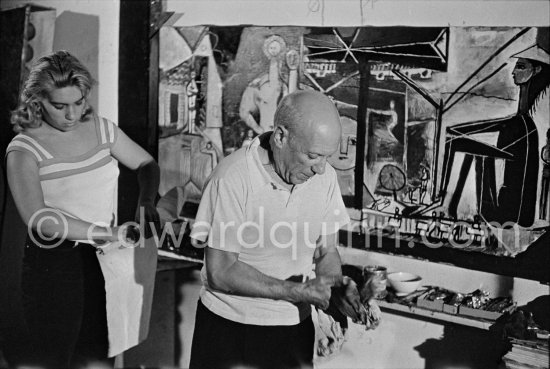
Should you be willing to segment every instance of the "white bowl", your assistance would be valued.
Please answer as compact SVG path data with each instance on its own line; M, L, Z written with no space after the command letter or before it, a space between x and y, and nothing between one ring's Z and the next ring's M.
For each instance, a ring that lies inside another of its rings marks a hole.
M401 296L409 294L417 290L420 285L422 278L418 275L406 272L392 272L394 273L389 273L387 277L391 285L395 290L397 295Z

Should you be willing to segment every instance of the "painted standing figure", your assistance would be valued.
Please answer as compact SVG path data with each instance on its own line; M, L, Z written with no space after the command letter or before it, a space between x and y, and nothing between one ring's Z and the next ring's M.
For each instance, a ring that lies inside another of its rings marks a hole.
M186 90L187 97L188 119L188 130L190 134L197 133L195 125L196 125L196 105L197 96L199 91L195 79L197 74L193 71L191 71L190 76L190 80L187 85Z
M535 219L539 162L539 143L537 128L533 119L533 115L538 103L550 84L550 54L536 44L527 49L512 56L518 59L512 74L514 83L520 87L518 110L516 114L511 117L495 120L472 122L456 125L448 128L449 137L447 138L444 166L447 170L444 176L444 193L449 183L452 162L456 152L466 153L456 184L456 189L449 199L448 205L449 215L456 217L458 204L471 166L475 157L476 173L476 193L478 201L478 211L487 221L500 223L513 222L524 227L530 227ZM498 138L495 147L469 138L468 135L486 132L498 132ZM505 160L502 184L497 190L495 160L497 158Z
M285 55L286 49L286 44L283 38L277 35L272 35L265 40L263 47L264 53L269 60L269 71L250 82L243 93L239 109L239 114L242 120L257 134L272 130L274 126L274 115L278 104L282 97L288 94L288 88L280 76L280 58ZM259 117L257 120L254 116Z

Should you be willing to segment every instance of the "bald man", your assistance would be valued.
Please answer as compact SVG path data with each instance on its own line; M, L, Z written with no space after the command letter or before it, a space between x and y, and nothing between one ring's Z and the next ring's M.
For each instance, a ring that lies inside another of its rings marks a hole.
M326 161L338 148L341 134L340 118L334 105L323 93L300 91L286 96L276 110L274 130L256 137L250 145L231 154L216 167L205 188L191 236L197 245L205 245L205 264L201 273L203 284L198 305L192 347L190 369L212 369L246 365L256 368L293 368L313 367L314 328L311 318L311 305L326 310L332 297L342 312L356 319L360 310L359 294L353 282L342 278L340 257L336 248L338 229L349 222L334 170Z

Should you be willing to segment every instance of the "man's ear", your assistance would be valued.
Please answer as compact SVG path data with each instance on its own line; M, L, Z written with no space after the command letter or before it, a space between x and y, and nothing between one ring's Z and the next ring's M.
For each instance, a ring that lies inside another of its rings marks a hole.
M285 144L288 139L288 131L286 127L280 126L276 126L273 132L274 142L277 148L282 148Z
M542 68L539 64L538 66L536 66L533 70L534 73L533 74L535 75L541 72Z

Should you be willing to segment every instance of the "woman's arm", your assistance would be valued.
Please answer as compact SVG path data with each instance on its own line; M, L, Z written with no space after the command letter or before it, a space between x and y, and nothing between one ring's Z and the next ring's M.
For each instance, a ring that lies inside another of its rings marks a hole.
M153 223L153 227L158 230L160 227L160 218L155 205L155 201L158 193L158 189L160 181L160 170L158 165L152 156L146 151L133 141L121 130L117 127L117 133L118 137L111 150L112 155L121 163L130 169L137 171L137 177L140 191L139 192L138 205L136 211L136 222L141 223L142 220L148 223ZM145 237L147 238L151 236L149 227L145 227Z
M23 221L28 227L29 231L33 230L48 238L63 238L71 240L88 240L94 242L116 241L124 238L126 234L122 227L103 227L71 217L62 213L57 209L46 207L38 173L38 164L31 154L18 151L10 151L7 156L7 179L18 211Z

